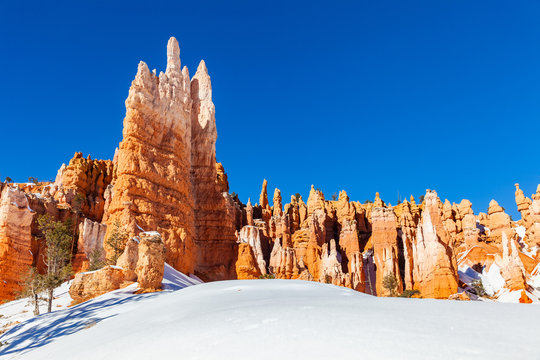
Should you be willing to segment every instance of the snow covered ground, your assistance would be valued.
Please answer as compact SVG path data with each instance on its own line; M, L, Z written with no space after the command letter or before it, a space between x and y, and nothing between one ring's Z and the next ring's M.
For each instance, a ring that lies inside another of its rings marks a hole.
M535 305L374 297L348 289L320 283L289 280L251 280L215 282L186 287L197 282L168 268L168 291L149 294L133 295L130 288L116 291L76 306L31 319L14 327L0 338L6 345L0 347L0 359L159 359L163 358L200 359L405 359L487 359L540 358L540 348L537 344L540 332L536 319L540 318L540 306Z

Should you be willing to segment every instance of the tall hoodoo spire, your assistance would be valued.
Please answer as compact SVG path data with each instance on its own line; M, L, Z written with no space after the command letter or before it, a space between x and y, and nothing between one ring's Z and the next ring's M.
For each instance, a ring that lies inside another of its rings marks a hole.
M173 37L171 37L168 42L167 47L167 61L166 74L168 75L174 72L177 73L181 73L180 48L177 40Z

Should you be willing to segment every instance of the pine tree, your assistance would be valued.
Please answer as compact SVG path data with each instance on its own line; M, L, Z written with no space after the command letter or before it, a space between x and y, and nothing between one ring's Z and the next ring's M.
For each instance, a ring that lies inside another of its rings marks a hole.
M113 251L108 261L110 264L115 265L117 260L124 251L125 245L128 239L128 234L121 226L120 222L117 220L112 224L113 228L109 236L106 241L106 245Z
M106 265L106 260L105 262L103 251L100 247L96 247L89 255L89 271L92 271L100 269Z
M398 286L398 283L396 278L394 274L392 273L388 273L388 274L384 276L382 284L385 289L389 292L391 297L395 297L396 295L396 290Z
M52 312L53 290L60 285L71 276L72 272L71 263L71 251L73 239L72 236L72 223L69 218L66 222L56 221L48 215L43 215L38 218L39 228L45 238L47 246L46 257L47 272L44 278L45 287L48 294L48 312Z
M36 316L40 314L39 303L43 299L39 296L45 289L45 279L43 275L39 274L36 267L30 267L23 277L22 282L23 289L19 295L22 298L29 298L34 306L34 315Z

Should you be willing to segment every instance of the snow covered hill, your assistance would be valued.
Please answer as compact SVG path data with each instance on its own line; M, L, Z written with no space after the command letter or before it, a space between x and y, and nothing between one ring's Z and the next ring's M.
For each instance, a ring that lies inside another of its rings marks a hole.
M537 344L540 332L536 319L540 318L540 307L535 305L392 298L377 298L348 289L320 283L289 280L252 280L216 282L187 287L196 281L176 272L177 284L168 284L168 291L134 296L129 288L113 292L74 307L39 316L16 326L0 338L6 344L0 348L0 359L159 359L163 358L198 359L355 359L507 359L519 357L540 358L540 348Z

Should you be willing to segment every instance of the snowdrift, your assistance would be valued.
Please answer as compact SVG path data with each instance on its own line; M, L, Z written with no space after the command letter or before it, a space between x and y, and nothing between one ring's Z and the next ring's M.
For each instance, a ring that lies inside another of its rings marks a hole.
M128 288L107 294L77 306L34 318L18 325L2 336L0 340L9 343L0 349L0 359L157 359L161 358L202 359L327 359L331 358L394 359L506 359L520 357L540 358L540 349L537 345L540 329L534 320L540 317L540 307L533 305L419 299L379 298L332 285L292 280L251 280L215 282L186 287L197 282L177 272L183 283L160 293L131 295Z

